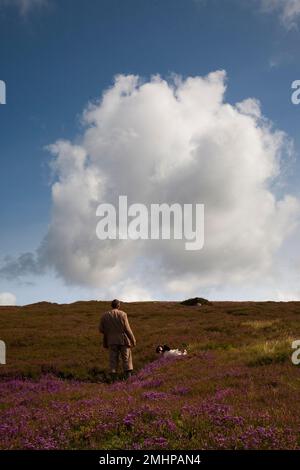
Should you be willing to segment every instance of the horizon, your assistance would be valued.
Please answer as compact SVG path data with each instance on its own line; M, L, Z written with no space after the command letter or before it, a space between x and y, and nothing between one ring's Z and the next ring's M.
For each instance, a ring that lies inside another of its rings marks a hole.
M64 302L38 301L33 303L25 304L0 305L0 310L2 309L18 307L19 308L26 307L30 307L35 305L44 304L56 305L59 306L70 305L78 303L87 303L91 302L106 303L111 303L111 300L103 299L91 299L85 300L71 300L73 301L62 303ZM213 299L209 299L213 304L234 303L234 304L245 303L261 304L264 303L296 303L300 302L300 301L296 300L279 300L275 301L271 300L265 300L261 301L257 300L225 300L219 299L217 300ZM180 304L183 302L180 300L165 299L163 300L147 300L125 301L121 301L121 307L123 303L126 305L140 303L171 303Z

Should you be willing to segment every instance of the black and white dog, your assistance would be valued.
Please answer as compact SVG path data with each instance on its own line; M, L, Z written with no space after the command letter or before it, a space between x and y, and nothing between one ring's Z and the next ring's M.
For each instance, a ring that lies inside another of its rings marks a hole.
M162 354L165 357L180 356L187 355L187 351L185 348L182 352L178 349L172 349L167 345L158 345L156 349L156 353L158 354Z

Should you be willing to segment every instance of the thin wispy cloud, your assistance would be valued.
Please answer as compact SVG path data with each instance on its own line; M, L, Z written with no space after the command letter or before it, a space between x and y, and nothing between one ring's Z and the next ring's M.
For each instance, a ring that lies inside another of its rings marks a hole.
M42 268L39 264L35 255L29 252L21 254L17 259L6 256L3 261L3 265L0 269L0 277L12 280L12 279L17 280L21 277L28 275L38 275L42 273Z
M269 60L269 64L270 68L276 68L281 67L284 65L288 65L292 63L293 63L294 59L292 54L288 52L284 51L285 52L275 52L275 53Z
M231 4L224 5L225 8L232 8L234 11L235 3L239 5L243 1L245 5L258 11L263 14L272 14L277 16L279 20L286 29L290 30L298 28L300 20L300 0L236 0L232 0ZM209 5L208 1L216 8L220 7L220 1L216 0L192 0L194 4L202 10L205 7Z
M13 7L17 8L21 16L26 16L34 10L43 8L43 7L47 6L48 2L48 0L0 0L0 7Z
M260 0L261 6L262 11L266 13L277 13L282 23L288 30L293 30L291 29L297 28L300 20L300 0Z

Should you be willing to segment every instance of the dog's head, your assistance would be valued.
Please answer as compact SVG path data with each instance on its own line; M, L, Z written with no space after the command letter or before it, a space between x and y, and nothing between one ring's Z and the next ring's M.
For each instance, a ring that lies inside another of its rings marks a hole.
M156 349L156 353L161 354L167 351L170 351L170 347L167 345L158 345Z

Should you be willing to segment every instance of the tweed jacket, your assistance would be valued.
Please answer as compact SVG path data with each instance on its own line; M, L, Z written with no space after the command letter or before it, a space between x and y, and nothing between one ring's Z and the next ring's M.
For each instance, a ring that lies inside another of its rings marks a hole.
M128 347L132 347L136 345L136 340L129 324L128 318L126 313L120 310L116 309L111 309L113 310L105 312L101 318L99 327L99 331L103 334L103 344L105 348L107 348L112 345L123 345Z

